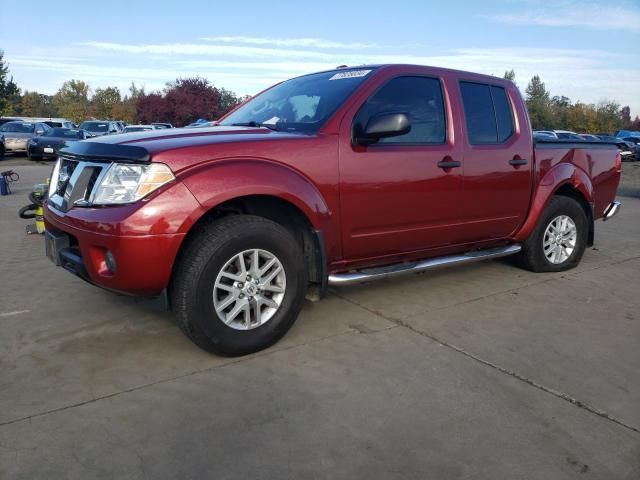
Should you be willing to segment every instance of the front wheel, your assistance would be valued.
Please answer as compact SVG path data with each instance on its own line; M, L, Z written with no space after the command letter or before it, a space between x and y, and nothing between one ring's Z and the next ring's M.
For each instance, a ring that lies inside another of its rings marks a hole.
M588 237L588 219L581 205L575 200L569 197L561 196L554 196L546 207L536 228L529 238L524 242L522 251L518 256L518 262L522 267L535 272L558 272L568 270L578 265L584 253Z
M243 215L226 217L203 227L189 242L180 257L170 289L171 303L181 330L198 346L208 351L226 355L244 355L267 348L281 338L294 323L303 305L307 284L307 274L301 245L287 229L272 221L256 216Z

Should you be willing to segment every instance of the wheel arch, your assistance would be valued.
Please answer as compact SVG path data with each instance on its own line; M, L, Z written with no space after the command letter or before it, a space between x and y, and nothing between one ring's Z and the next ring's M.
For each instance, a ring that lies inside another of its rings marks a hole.
M552 198L557 195L565 196L576 200L581 206L587 216L589 225L588 246L592 246L594 241L594 219L593 210L594 198L592 182L586 172L575 165L563 162L550 169L540 181L536 189L528 216L523 225L512 238L517 242L523 242L533 233L546 207Z
M327 285L327 260L322 230L316 228L305 212L297 205L287 199L269 194L252 194L232 197L210 208L191 225L179 249L173 267L169 287L170 289L177 268L185 251L192 240L205 226L222 218L233 215L253 215L268 219L285 227L301 245L304 255L309 275L310 284L317 288L320 297L326 293Z

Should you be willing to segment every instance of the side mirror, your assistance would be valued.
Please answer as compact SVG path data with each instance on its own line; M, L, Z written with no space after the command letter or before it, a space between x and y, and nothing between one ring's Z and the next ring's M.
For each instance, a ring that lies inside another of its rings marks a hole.
M410 132L411 127L407 114L400 112L394 113L382 113L374 116L370 119L362 132L355 132L354 139L355 143L361 145L369 145L375 143L380 139L403 135Z
M44 134L44 130L42 129L36 129L35 132L35 134L39 136Z

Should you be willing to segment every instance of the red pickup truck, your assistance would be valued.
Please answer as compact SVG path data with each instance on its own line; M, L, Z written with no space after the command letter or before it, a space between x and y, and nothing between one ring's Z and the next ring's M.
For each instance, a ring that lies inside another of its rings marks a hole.
M326 288L514 254L519 265L537 272L561 271L574 267L594 240L594 219L613 217L621 206L615 199L622 163L616 145L533 140L527 111L518 89L508 80L472 73L412 65L386 65L343 68L297 77L270 88L233 110L211 128L162 130L110 136L70 144L61 149L53 171L45 215L47 253L54 262L95 285L126 294L158 296L166 293L182 331L202 349L228 355L248 354L273 344L292 326L309 294L320 298Z

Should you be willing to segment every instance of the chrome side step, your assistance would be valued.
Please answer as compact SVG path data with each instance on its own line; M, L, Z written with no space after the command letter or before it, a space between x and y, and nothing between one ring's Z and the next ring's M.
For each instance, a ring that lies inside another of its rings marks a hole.
M619 211L622 205L622 203L618 201L614 201L607 207L603 215L603 221L605 221L611 218L616 215Z
M433 258L415 262L398 264L382 267L371 268L344 273L330 274L328 280L329 285L336 286L349 285L392 277L404 274L421 272L434 269L492 259L511 255L520 252L522 248L520 244L514 244L504 247L499 247L490 249L473 251L462 254Z

